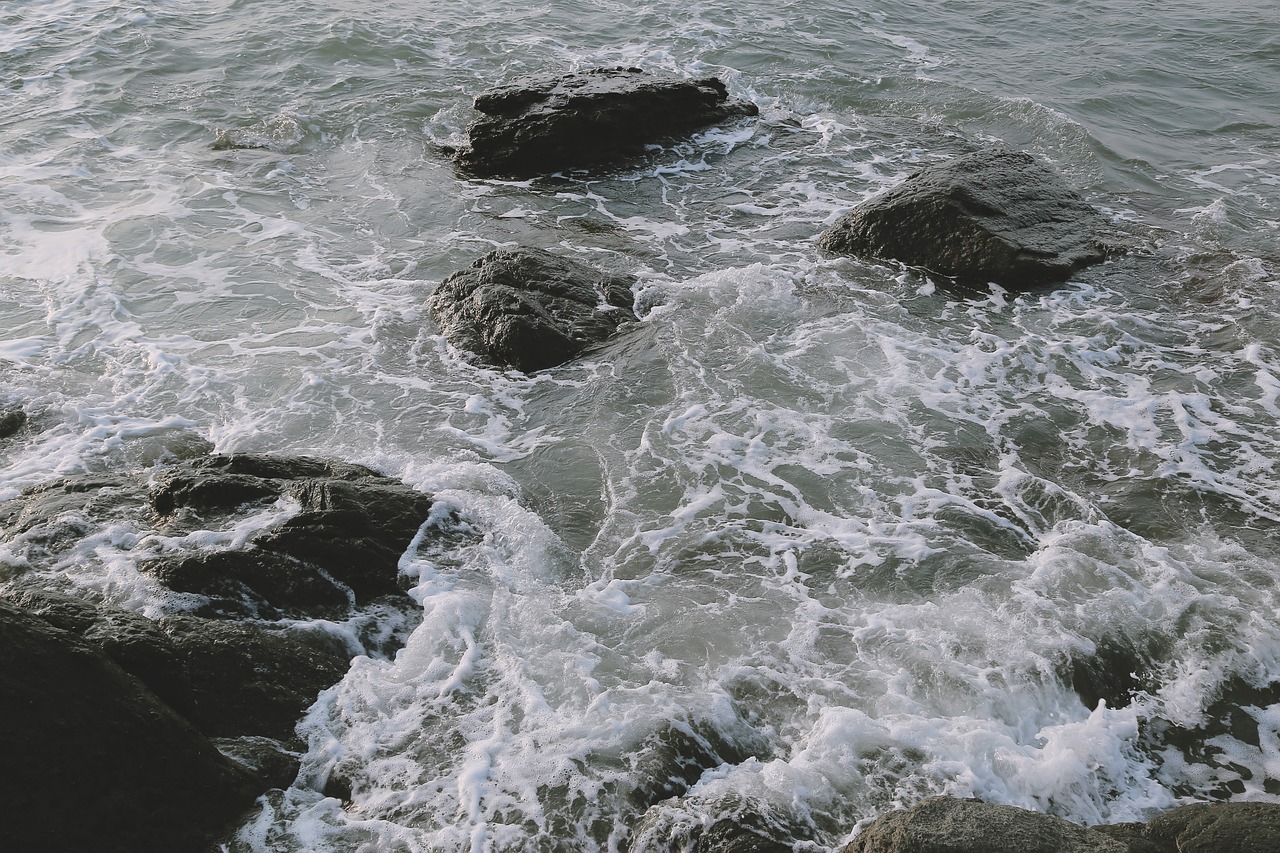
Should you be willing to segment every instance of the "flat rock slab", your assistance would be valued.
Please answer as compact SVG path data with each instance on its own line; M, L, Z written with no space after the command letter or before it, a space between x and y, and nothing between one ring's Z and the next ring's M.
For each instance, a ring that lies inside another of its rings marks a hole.
M1103 216L1066 185L1057 173L1027 153L992 147L917 171L903 183L847 213L819 237L819 246L830 252L900 262L953 278L968 286L995 282L1012 291L1067 279L1073 272L1105 258L1108 224Z
M622 324L635 320L631 277L606 274L587 265L537 249L497 250L477 260L471 267L448 276L431 295L427 304L438 327L450 344L479 356L486 363L531 372L567 362L587 348L610 338Z
M474 107L483 115L469 127L470 146L455 153L461 167L479 176L531 177L571 169L613 163L640 154L648 146L730 118L758 115L758 108L753 103L729 98L723 83L715 77L687 79L673 75L649 73L637 68L602 68L562 75L526 77L475 98Z

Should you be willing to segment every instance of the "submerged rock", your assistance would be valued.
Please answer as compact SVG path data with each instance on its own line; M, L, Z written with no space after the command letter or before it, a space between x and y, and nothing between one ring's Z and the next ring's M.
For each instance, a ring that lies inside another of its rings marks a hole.
M847 213L819 237L819 245L829 252L900 261L969 284L997 283L1011 290L1064 280L1080 268L1105 259L1106 219L1064 183L1058 174L1025 152L994 148L971 153L916 172L903 183Z
M5 758L0 778L0 800L4 805L4 846L14 850L87 850L131 853L201 851L252 802L259 790L250 775L221 755L200 732L103 653L75 635L9 603L0 600L0 720L0 752Z
M978 800L934 797L906 810L889 813L878 818L842 849L841 853L994 853L999 850L1023 853L1129 853L1126 844L1104 834L1056 817L1009 806L988 804Z
M8 438L15 435L26 426L28 418L24 409L18 405L7 405L0 405L0 439Z
M635 320L630 277L607 274L578 262L536 248L494 251L441 282L429 299L428 306L443 335L455 346L478 355L486 362L530 372L558 365L612 336L620 325Z
M602 68L562 75L526 77L475 98L474 107L484 115L469 127L470 146L456 153L459 164L474 174L528 177L569 169L615 162L640 153L647 146L726 119L759 114L755 104L729 98L723 83L715 77L685 79L673 75L649 73L637 68Z

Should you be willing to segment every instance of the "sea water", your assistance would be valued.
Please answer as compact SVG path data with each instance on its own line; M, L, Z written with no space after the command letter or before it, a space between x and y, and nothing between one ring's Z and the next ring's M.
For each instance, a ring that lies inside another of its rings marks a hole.
M1088 824L1143 819L1185 800L1280 800L1280 484L1280 6L1263 2L1063 0L592 2L54 0L0 5L0 400L27 408L29 428L0 445L0 501L65 474L134 469L208 451L323 455L366 464L435 495L436 510L402 560L407 614L320 624L358 651L348 677L323 693L297 728L309 748L296 784L263 797L230 846L235 851L682 850L710 822L736 814L805 851L837 846L877 815L939 792L1032 808ZM1046 160L1130 238L1126 254L1037 293L959 292L906 267L822 255L813 238L844 211L929 164L996 140ZM518 182L467 179L441 151L464 140L473 95L522 74L622 65L722 79L762 115L696 133L619 170ZM436 282L492 249L535 245L635 278L639 326L574 363L530 376L479 366L440 337L423 305ZM122 522L91 530L69 556L44 561L19 538L0 547L3 578L26 576L155 616L196 606L137 572L137 560L171 543ZM183 547L220 547L252 531L212 531ZM322 793L333 779L351 787L348 801ZM258 147L215 151L225 137ZM281 504L249 526L297 509Z

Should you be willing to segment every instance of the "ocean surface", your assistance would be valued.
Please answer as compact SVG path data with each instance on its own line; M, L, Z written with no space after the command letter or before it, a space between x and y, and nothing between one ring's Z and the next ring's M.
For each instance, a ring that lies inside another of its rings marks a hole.
M1280 800L1280 5L1262 0L980 0L531 2L49 0L0 3L0 402L26 406L29 428L0 444L0 501L65 474L138 468L212 451L323 455L366 464L434 495L440 510L400 562L409 590L397 653L366 617L320 625L364 652L298 725L308 748L297 784L264 797L230 851L561 851L682 849L712 820L739 813L805 852L838 846L876 815L940 792L1030 808L1089 824L1143 819L1185 800ZM992 140L1035 153L1131 236L1131 251L1044 292L964 292L895 265L823 256L814 238L843 212L925 166ZM720 77L762 115L706 130L617 171L520 182L467 179L440 150L464 140L474 95L519 75L608 65ZM528 376L478 366L442 339L423 306L436 282L497 246L536 245L637 279L638 327L573 364ZM71 555L45 561L21 538L0 545L0 579L26 575L154 616L198 606L138 573L135 562L169 543L120 523L90 531ZM351 784L350 803L319 793L331 777ZM215 151L221 133L262 148Z

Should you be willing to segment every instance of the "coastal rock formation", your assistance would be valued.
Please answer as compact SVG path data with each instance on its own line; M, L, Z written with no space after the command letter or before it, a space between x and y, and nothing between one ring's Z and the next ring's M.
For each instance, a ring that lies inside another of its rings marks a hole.
M1144 824L1134 823L1107 825L1086 828L1056 817L1009 806L994 805L971 799L935 797L910 808L880 816L842 849L841 853L992 853L996 851L1017 851L1021 853L1272 853L1280 848L1280 803L1199 803L1176 808Z
M1104 259L1105 218L1065 184L1058 174L1026 153L995 147L968 154L914 173L903 183L847 213L819 237L819 245L828 252L901 261L973 286L995 282L1008 289L1021 289L1066 279L1076 270Z
M159 477L150 492L151 506L167 525L181 527L268 505L285 496L299 503L301 510L284 522L253 537L254 551L208 552L152 562L147 569L179 591L199 592L216 598L245 593L267 607L289 612L305 612L348 603L361 604L376 596L398 593L398 560L430 512L432 498L400 482L359 465L304 457L281 457L246 454L210 457L177 465Z
M1017 851L1021 853L1129 853L1126 844L1106 835L1059 818L1008 806L988 804L977 800L938 797L928 799L909 809L882 815L842 849L841 853L992 853L996 851Z
M7 537L24 536L28 563L51 559L75 545L96 522L127 522L170 535L230 527L252 513L267 511L283 497L298 507L291 515L253 535L246 547L217 551L167 551L141 560L139 567L176 591L207 595L210 615L275 619L285 616L338 616L377 597L400 592L397 562L431 511L432 498L400 482L359 465L309 458L243 454L182 461L153 472L76 476L33 489L0 507L0 526Z
M282 742L294 739L294 725L321 691L342 679L350 660L336 653L323 651L289 637L251 625L192 617L168 617L156 621L136 613L45 590L17 588L0 596L51 624L74 635L102 653L210 737L268 737Z
M21 406L14 404L0 405L0 439L8 438L20 432L27 423L27 414Z
M621 324L635 320L630 277L605 274L584 264L537 249L496 250L443 280L429 298L428 306L443 335L456 347L474 353L486 362L530 372L561 364L614 334Z
M723 83L714 76L690 80L671 75L648 73L636 68L601 68L559 76L530 76L476 97L474 107L483 115L469 127L470 146L455 153L461 166L475 175L529 177L568 169L611 163L640 153L644 147L726 119L759 114L755 104L729 98Z
M75 635L9 603L0 600L0 720L0 754L4 754L4 772L0 774L0 800L3 804L5 846L14 850L87 850L135 853L206 850L212 836L234 820L259 792L249 774L220 754L199 731L102 652Z

